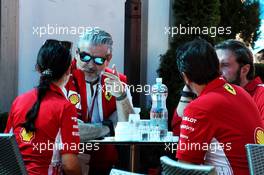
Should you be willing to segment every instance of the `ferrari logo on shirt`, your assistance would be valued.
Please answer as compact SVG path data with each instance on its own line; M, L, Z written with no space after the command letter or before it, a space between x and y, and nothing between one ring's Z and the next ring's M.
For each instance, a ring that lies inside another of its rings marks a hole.
M263 129L259 127L257 129L256 127L255 134L255 143L258 144L264 144L264 129Z
M105 92L105 97L109 102L111 100L112 96L110 92Z
M230 84L226 83L224 86L225 89L230 93L234 95L236 95L236 91L235 90Z
M26 129L24 128L22 128L20 132L20 136L22 140L22 142L31 142L35 136L35 133L33 132L26 132Z

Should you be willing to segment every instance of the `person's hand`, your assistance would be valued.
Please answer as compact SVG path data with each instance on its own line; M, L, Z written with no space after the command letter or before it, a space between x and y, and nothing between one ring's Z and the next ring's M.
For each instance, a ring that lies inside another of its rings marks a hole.
M119 78L117 69L116 69L115 65L112 66L113 72L113 74L106 72L104 72L104 74L107 78L104 80L106 88L106 91L111 93L113 96L117 97L121 97L125 92L125 88Z

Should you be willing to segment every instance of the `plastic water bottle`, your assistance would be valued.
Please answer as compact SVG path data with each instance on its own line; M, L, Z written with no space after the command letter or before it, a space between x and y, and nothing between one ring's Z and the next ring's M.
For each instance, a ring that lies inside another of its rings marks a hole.
M156 78L156 84L153 85L151 90L152 106L150 113L151 126L155 127L159 126L158 127L160 130L160 139L162 140L166 137L168 129L168 114L166 106L166 99L168 94L168 90L166 86L167 85L162 84L162 78Z

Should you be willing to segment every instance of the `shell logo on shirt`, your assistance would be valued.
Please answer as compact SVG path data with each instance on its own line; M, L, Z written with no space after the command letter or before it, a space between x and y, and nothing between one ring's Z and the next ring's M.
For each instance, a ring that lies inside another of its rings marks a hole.
M70 92L69 90L67 97L68 95L68 100L74 105L76 105L74 106L78 109L81 109L81 99L80 94L79 94L75 91L70 90Z
M255 129L255 137L254 135L255 139L255 143L258 144L264 144L264 129L263 129L259 127Z
M230 93L234 95L236 95L236 91L235 90L230 84L226 83L225 85L224 83L224 88Z
M26 129L25 128L21 128L20 132L20 136L22 140L22 142L30 142L34 139L35 135L35 133L33 132L26 132Z
M74 105L77 105L75 104L79 103L80 100L78 95L76 94L71 94L69 97L70 102Z

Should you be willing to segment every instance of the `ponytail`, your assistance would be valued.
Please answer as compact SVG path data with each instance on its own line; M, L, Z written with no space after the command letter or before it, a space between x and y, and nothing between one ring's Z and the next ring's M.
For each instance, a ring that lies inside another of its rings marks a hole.
M63 42L56 40L46 40L46 41L42 46L39 51L37 59L36 70L41 73L40 81L38 86L37 87L37 99L31 108L27 113L25 118L25 122L21 124L26 130L26 132L32 132L36 131L35 122L37 118L39 111L41 103L46 94L49 89L50 85L51 82L56 81L63 77L63 76L68 69L71 63L71 57L69 45L68 43L68 47L63 46L69 42Z
M40 82L38 86L37 87L37 99L35 103L33 105L31 109L27 112L26 117L26 122L22 124L22 128L23 126L26 130L26 132L32 132L36 131L35 125L35 121L38 115L38 114L40 107L41 102L43 98L46 94L46 93L49 89L50 81L50 76L44 73L43 73L40 78Z

